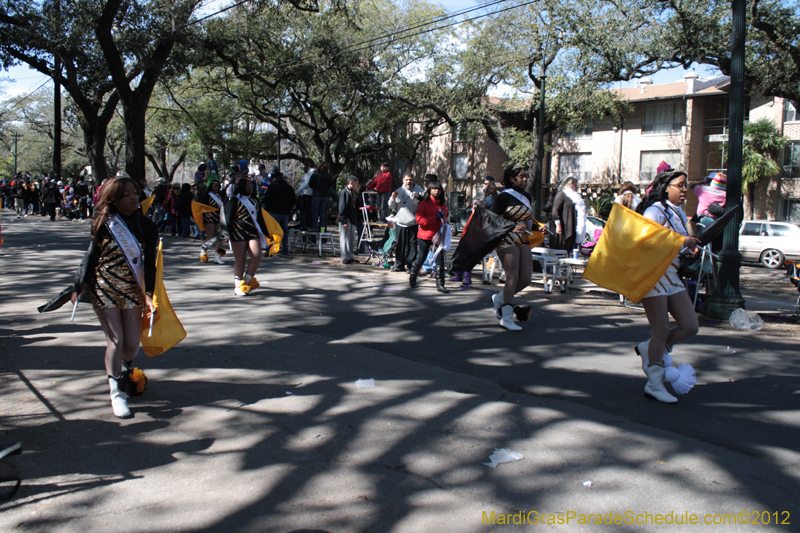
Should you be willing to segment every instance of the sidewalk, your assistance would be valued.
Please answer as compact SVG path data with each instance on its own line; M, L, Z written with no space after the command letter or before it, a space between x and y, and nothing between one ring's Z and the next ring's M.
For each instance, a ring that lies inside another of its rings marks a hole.
M25 480L17 498L0 506L0 531L103 532L221 531L226 532L372 532L665 531L670 525L589 525L521 526L497 524L500 515L537 511L557 522L575 514L682 514L788 511L796 519L800 479L797 330L769 324L759 333L740 333L723 324L704 324L698 337L674 355L698 368L699 384L674 407L643 400L644 377L630 346L647 331L643 314L599 293L545 294L535 286L522 295L535 309L523 332L514 334L497 327L484 290L498 291L497 283L439 295L426 278L415 292L408 287L406 275L372 267L323 264L317 259L266 259L258 276L264 287L251 298L233 297L231 263L221 266L197 262L195 242L165 239L166 286L189 335L185 341L159 358L136 358L151 380L149 390L131 403L135 418L121 421L111 414L102 364L103 336L89 307L80 307L73 324L67 310L42 316L34 309L67 283L86 243L85 227L5 225L0 268L17 274L0 278L0 442L23 441L24 454L0 462L0 477L17 470ZM495 447L523 453L523 460L491 468L484 465ZM797 525L777 527L772 525L705 526L716 531L797 531ZM375 378L374 388L355 388L356 379Z

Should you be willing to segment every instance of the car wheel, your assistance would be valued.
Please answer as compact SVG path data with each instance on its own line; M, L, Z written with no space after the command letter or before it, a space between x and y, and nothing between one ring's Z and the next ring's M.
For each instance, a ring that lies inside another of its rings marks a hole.
M766 267L771 269L775 269L779 268L783 265L784 257L782 253L778 250L770 249L763 252L760 259L761 263Z

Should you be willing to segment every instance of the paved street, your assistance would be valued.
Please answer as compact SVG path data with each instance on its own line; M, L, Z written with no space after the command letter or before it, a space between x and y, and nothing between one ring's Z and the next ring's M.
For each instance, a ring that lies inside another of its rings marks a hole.
M769 511L771 523L697 526L714 531L800 531L800 326L768 323L757 333L736 332L728 324L702 320L699 336L672 352L676 361L690 362L698 372L698 385L674 407L644 399L645 377L632 347L649 334L643 312L622 307L614 294L580 290L546 295L536 283L520 297L534 307L531 319L518 334L501 329L491 311L489 293L499 290L497 282L439 295L432 280L422 279L419 290L409 289L406 275L368 266L343 267L329 257L271 258L263 262L258 276L263 288L251 298L233 296L232 256L224 266L198 262L198 242L165 237L165 282L173 305L188 333L186 340L162 356L136 359L151 381L145 394L131 402L134 418L122 421L112 416L102 361L104 338L90 305L81 306L72 324L68 308L41 316L35 309L69 284L90 236L88 224L31 218L17 221L3 209L0 268L0 442L23 441L24 454L0 461L0 477L18 472L25 480L16 499L0 505L0 531L73 532L380 532L665 531L680 526L617 524L507 525L481 523L484 518L534 510L563 520L571 514L694 514L698 516ZM781 272L743 267L743 289L749 310L791 310L797 297ZM523 460L491 468L484 465L495 447L523 453ZM355 388L356 379L375 378L375 388Z

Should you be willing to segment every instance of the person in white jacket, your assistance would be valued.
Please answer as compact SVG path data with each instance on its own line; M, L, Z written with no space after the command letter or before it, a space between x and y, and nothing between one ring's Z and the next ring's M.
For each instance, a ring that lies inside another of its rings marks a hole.
M309 160L309 168L303 179L301 184L297 191L298 201L298 209L301 227L309 227L311 223L311 211L313 191L309 184L310 179L316 170L316 166L313 162Z
M417 233L416 210L424 191L421 187L415 184L413 174L405 173L403 177L403 185L392 193L388 201L388 208L396 210L395 221L397 227L396 234L395 262L390 271L394 272L402 272L406 271L406 265L411 266L416 256L416 237Z

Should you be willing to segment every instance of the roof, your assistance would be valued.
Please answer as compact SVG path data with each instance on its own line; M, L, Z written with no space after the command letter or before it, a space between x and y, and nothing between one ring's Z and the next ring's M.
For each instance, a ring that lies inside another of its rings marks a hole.
M730 84L729 76L718 76L713 78L703 79L684 79L673 83L653 85L639 85L635 87L616 89L610 89L622 100L631 102L653 100L658 100L685 97L710 96L727 94L727 89Z

